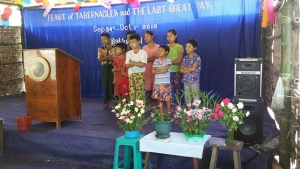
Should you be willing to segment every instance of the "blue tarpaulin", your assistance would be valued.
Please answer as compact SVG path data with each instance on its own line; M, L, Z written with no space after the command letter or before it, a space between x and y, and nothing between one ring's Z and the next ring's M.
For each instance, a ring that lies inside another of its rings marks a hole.
M113 5L111 10L105 8L101 6L85 7L80 8L78 12L74 12L72 8L60 8L52 9L47 17L43 17L44 9L22 9L26 49L45 48L58 48L70 54L84 62L81 66L81 90L82 96L102 96L103 93L101 83L101 65L97 59L97 49L101 45L100 34L104 32L110 33L112 37L112 42L115 43L126 40L126 32L130 30L134 30L142 36L146 30L151 30L156 34L155 42L159 44L164 44L168 43L166 37L167 31L174 28L178 34L178 43L185 46L186 41L190 38L198 39L199 45L196 52L201 56L202 62L201 78L200 87L202 91L209 91L213 90L218 93L222 97L232 97L234 84L234 59L248 57L260 58L260 18L261 4L260 0L194 0L192 4L190 0L180 0L173 3L167 1L147 2L143 3L137 8L133 8L129 5L121 4L117 5ZM146 45L144 41L142 45Z

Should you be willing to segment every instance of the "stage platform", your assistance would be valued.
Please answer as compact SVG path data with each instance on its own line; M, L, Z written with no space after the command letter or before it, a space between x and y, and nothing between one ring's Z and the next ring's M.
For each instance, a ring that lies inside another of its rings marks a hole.
M22 95L6 96L0 97L0 105L1 109L0 118L4 118L4 156L20 155L44 158L53 160L57 160L95 165L112 168L115 140L119 136L123 135L123 131L117 125L115 115L108 110L102 110L103 100L98 98L82 98L82 121L79 121L75 118L62 122L60 129L56 129L56 124L52 123L36 121L32 121L32 126L30 130L22 132L18 131L16 117L26 115L26 98L24 94ZM248 147L243 147L241 154L242 165L243 169L266 169L269 160L272 158L276 151L274 148L266 152L262 151L258 152ZM163 169L186 169L193 168L192 158L164 155L163 160ZM232 152L224 150L220 150L217 166L218 168L227 169L233 168L233 161ZM264 138L276 138L278 135L274 121L267 115L265 115L264 126ZM226 137L226 128L217 122L213 122L207 130L207 134L217 137ZM145 126L141 131L142 134L148 134L154 130L154 126L150 123ZM212 148L206 143L205 150L207 157L206 159L209 163ZM173 124L172 132L182 132L178 125ZM151 160L155 169L156 159L156 155L151 155ZM202 165L202 159L198 162Z

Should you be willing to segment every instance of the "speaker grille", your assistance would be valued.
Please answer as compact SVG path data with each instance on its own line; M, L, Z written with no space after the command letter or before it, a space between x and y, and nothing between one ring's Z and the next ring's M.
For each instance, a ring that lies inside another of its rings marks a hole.
M242 134L246 136L250 136L257 132L257 125L255 121L252 120L254 119L246 119L248 118L244 119L244 123L240 125L239 126L239 130L241 133Z
M240 125L239 125L238 129L235 133L235 139L238 140L243 141L246 145L250 145L258 143L261 143L263 139L263 117L267 110L263 100L259 101L253 102L243 102L244 106L244 110L250 112L249 116L244 118L244 123ZM235 105L236 104L238 103L234 101Z
M260 59L244 59L239 58L235 59L235 67L234 88L234 96L239 98L242 99L256 99L262 97L262 60Z
M239 81L238 86L239 84L239 89L243 92L247 93L254 92L257 87L257 78L252 76L244 76L240 78Z

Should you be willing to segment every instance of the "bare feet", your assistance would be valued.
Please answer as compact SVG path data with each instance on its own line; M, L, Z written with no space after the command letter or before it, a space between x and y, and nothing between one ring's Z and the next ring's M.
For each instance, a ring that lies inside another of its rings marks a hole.
M107 109L109 108L109 104L107 103L105 104L104 104L102 109L106 110Z
M147 106L147 108L146 112L149 113L147 112L152 112L152 107L151 106Z

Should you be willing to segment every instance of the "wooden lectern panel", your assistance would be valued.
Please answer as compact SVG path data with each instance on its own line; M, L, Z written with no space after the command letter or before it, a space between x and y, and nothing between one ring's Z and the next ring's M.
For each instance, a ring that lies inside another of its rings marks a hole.
M61 122L71 118L77 117L81 120L81 104L80 81L80 61L68 54L58 49L30 49L22 51L24 52L25 82L26 94L27 115L32 116L32 119L47 122L56 122L56 127L59 128Z

